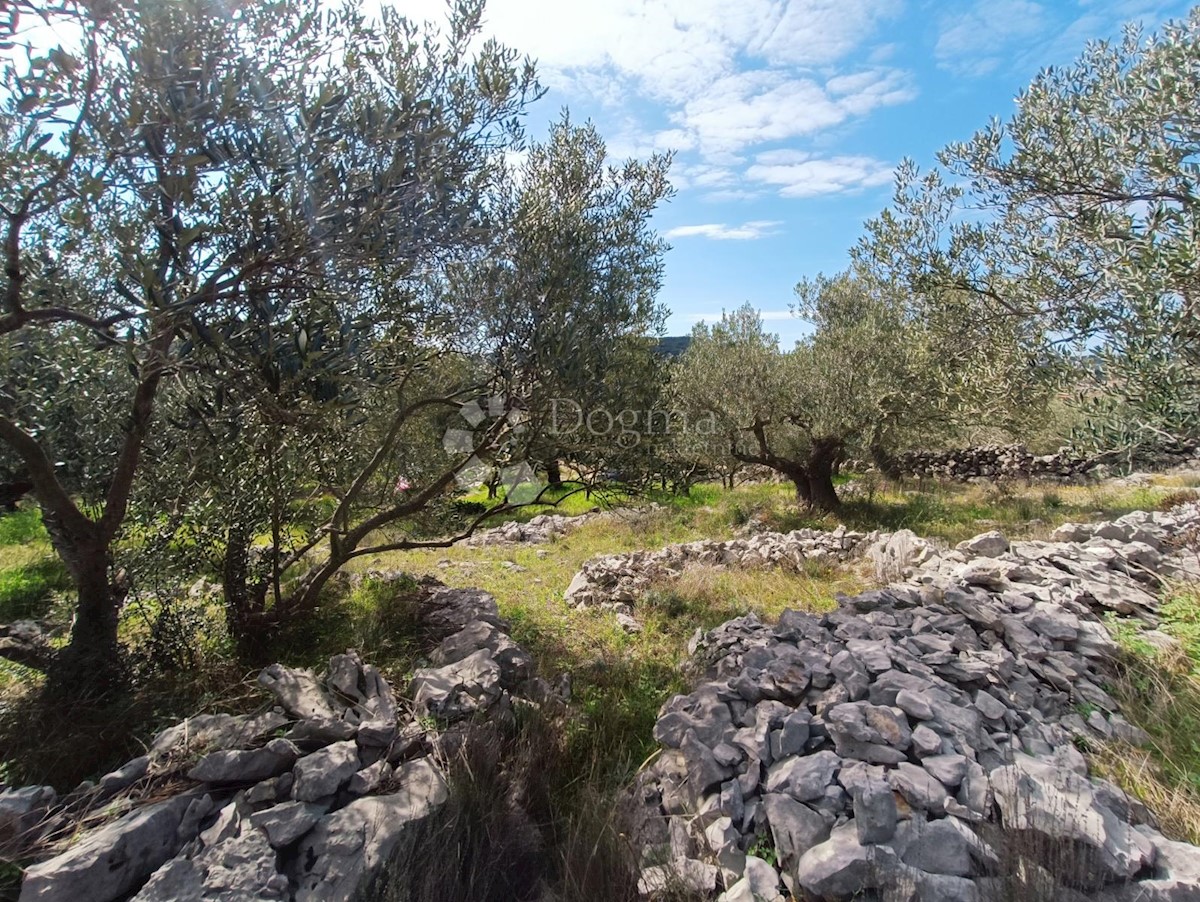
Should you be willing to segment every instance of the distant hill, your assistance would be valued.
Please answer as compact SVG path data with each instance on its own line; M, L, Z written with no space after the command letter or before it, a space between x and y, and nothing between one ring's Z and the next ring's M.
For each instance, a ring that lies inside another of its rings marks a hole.
M670 336L660 338L655 349L656 354L666 357L676 357L682 354L690 345L691 337L686 335L684 336Z

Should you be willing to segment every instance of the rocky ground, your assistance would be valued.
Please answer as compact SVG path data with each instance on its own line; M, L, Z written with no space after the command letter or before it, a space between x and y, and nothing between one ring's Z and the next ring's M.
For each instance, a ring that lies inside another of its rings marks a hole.
M788 611L776 625L741 617L695 639L694 654L707 666L708 680L665 705L655 731L663 752L638 783L644 890L667 884L673 875L728 902L801 898L830 900L882 898L933 900L1035 899L1181 902L1200 898L1200 849L1165 839L1155 828L1153 813L1112 785L1090 777L1078 745L1116 737L1136 743L1143 738L1103 688L1118 652L1100 617L1111 612L1152 629L1160 579L1196 575L1197 550L1172 546L1173 539L1200 525L1200 507L1193 505L1164 514L1136 513L1107 524L1063 526L1049 542L1015 543L994 532L942 552L910 536L880 538L871 552L909 571L906 581L840 601L837 611L821 616Z
M401 699L375 669L352 653L334 657L323 677L275 664L262 671L257 680L273 701L257 715L202 715L160 732L146 754L59 800L49 786L0 791L0 840L7 858L25 857L34 850L66 848L26 870L20 902L103 902L131 898L137 902L176 902L205 899L334 902L352 899L378 876L406 837L447 798L444 766L472 716L510 717L513 704L540 704L554 695L548 685L533 675L532 660L510 637L487 593L428 584L422 598L422 628L436 643L429 655L433 666L418 671ZM94 820L108 821L72 842L77 825Z
M1014 542L992 531L950 548L903 532L757 531L724 542L702 541L589 561L567 592L579 606L604 605L634 624L642 592L692 566L789 569L864 562L889 586L843 599L823 616L789 610L774 624L747 615L695 636L690 650L699 685L663 706L654 734L662 750L628 793L642 891L648 898L680 888L727 902L806 900L1080 900L1170 902L1200 899L1200 849L1163 838L1146 806L1090 774L1080 747L1114 737L1134 744L1144 739L1105 690L1119 654L1102 617L1120 617L1157 643L1157 592L1163 579L1200 577L1200 556L1180 538L1200 527L1200 504L1161 513L1134 513L1109 523L1063 525L1046 541ZM399 693L354 653L335 656L322 676L273 664L258 676L268 701L257 714L193 717L159 734L146 754L59 799L50 787L7 788L0 792L0 840L7 858L41 858L26 873L20 900L351 900L448 798L446 767L480 720L510 721L515 707L559 705L570 689L543 681L484 591L449 588L427 578L418 593L420 631L429 639L427 663ZM572 526L551 517L531 531L497 532L493 542L544 542Z

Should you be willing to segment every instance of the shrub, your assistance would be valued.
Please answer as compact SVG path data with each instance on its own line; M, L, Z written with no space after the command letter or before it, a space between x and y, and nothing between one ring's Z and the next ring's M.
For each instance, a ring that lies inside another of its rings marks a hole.
M42 523L39 510L29 509L7 514L0 515L0 546L26 544L31 542L48 540L48 536Z

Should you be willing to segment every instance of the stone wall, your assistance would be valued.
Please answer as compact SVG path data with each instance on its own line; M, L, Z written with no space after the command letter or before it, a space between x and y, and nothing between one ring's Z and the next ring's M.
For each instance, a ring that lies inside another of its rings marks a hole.
M511 640L489 594L428 584L421 602L423 627L437 644L429 655L432 666L417 671L407 692L411 703L398 698L376 669L351 653L335 656L322 676L276 664L263 670L258 680L273 702L253 715L200 715L159 733L146 754L60 800L49 786L0 791L0 845L9 860L26 857L31 849L65 848L26 870L20 902L104 902L131 898L136 902L171 902L206 899L347 902L380 873L404 838L446 800L447 788L441 766L468 719L504 717L517 697L536 702L552 695L549 687L533 673L532 659ZM74 839L78 824L108 820Z
M931 451L907 451L896 456L896 467L900 475L921 478L973 479L1040 479L1070 481L1106 474L1110 468L1125 463L1111 454L1089 456L1081 455L1069 448L1063 448L1052 454L1034 455L1021 444L993 445ZM1188 466L1200 468L1200 447L1186 447L1170 453L1164 451L1153 459L1138 461L1139 465L1160 468L1175 466ZM861 468L870 465L859 461Z
M858 533L839 527L832 531L801 529L786 534L763 531L726 541L706 540L667 546L659 551L638 551L622 554L601 556L587 561L575 575L564 594L565 600L577 608L597 606L614 611L625 630L636 631L639 627L634 615L636 602L652 585L670 580L691 566L710 566L735 569L778 568L793 572L802 571L805 566L843 563L859 554L864 546L878 534Z
M1091 775L1078 746L1115 739L1139 744L1146 736L1121 716L1106 687L1119 652L1100 618L1111 611L1147 629L1153 642L1158 579L1198 576L1196 551L1172 548L1173 538L1200 524L1200 505L1161 514L1134 513L1111 524L1065 526L1048 542L1009 543L998 533L985 534L950 551L906 543L898 556L910 574L905 581L843 600L836 611L820 616L789 610L773 625L747 615L694 639L694 657L708 676L694 691L664 705L654 733L662 753L634 787L645 890L681 879L728 902L781 901L786 893L808 900L1079 900L1180 902L1200 898L1200 849L1163 838L1145 805Z

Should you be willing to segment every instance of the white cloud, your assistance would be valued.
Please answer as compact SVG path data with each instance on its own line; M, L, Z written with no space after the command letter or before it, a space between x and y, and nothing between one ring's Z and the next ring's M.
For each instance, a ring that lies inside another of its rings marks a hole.
M746 222L739 226L728 226L723 223L717 224L705 224L681 226L670 229L665 233L668 239L678 238L701 237L713 240L753 240L777 234L782 221L757 220Z
M748 179L778 187L779 195L789 198L804 198L830 194L849 193L888 184L892 181L893 168L890 164L865 156L839 156L820 158L798 151L780 150L760 154L746 173Z
M1089 39L1117 35L1123 22L1139 19L1160 20L1172 11L1185 12L1184 4L1159 0L1106 0L1102 3L1080 0L1073 4L1040 2L1036 0L977 0L965 10L957 10L942 17L935 55L940 66L956 74L976 77L986 75L1001 67L1033 71L1049 63L1064 63L1076 57Z
M708 155L737 152L754 145L810 135L840 124L852 116L864 116L876 108L905 102L916 96L907 76L892 70L874 70L831 78L824 86L807 77L794 77L776 70L755 70L729 75L714 83L706 92L685 104L682 110L672 117L678 126L695 134L697 146Z
M869 47L881 23L901 12L905 0L744 0L732 6L725 0L609 0L587 3L564 3L559 0L490 0L485 15L485 33L537 59L542 80L573 95L582 93L609 108L630 109L638 99L651 101L672 125L668 128L627 127L609 143L622 155L644 156L647 150L697 151L706 162L728 166L739 153L760 143L809 136L880 107L905 102L916 95L906 74L883 68L844 74L832 68L861 47ZM424 19L444 19L443 0L392 0L399 9Z
M959 74L977 76L987 74L1009 57L1008 44L1040 36L1046 30L1045 11L1041 4L1027 0L978 0L967 10L957 9L943 17L934 55L941 66Z
M880 22L899 13L903 5L897 0L804 0L784 4L769 33L755 49L774 64L817 65L835 62L862 44Z

